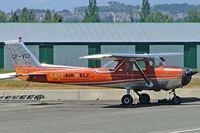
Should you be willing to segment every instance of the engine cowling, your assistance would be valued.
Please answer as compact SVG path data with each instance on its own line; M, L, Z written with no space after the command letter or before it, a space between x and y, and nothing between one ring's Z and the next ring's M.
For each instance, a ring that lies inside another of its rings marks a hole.
M188 68L184 68L184 71L182 79L182 86L184 86L188 84L188 82L189 84L191 80L193 75L197 73L198 73L198 71Z

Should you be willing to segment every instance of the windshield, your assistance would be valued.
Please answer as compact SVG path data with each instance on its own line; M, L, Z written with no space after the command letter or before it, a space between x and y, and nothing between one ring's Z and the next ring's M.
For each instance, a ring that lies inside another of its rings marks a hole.
M114 70L118 63L118 61L110 61L106 63L102 66L102 68L106 68L109 69Z
M165 66L164 65L164 64L161 60L160 58L156 57L154 58L153 58L149 61L150 65L150 66L155 67Z

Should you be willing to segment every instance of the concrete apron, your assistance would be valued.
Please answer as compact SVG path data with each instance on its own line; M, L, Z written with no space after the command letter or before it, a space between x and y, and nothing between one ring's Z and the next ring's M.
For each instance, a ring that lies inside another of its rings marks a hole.
M117 89L87 89L89 90L83 89L72 89L68 90L22 90L24 91L18 90L8 90L0 91L0 96L15 95L23 95L30 94L28 95L35 94L37 95L41 94L45 96L45 101L52 100L71 100L75 101L82 100L80 101L89 100L120 100L122 96L126 93L126 91L122 89L123 90ZM193 97L200 98L200 89L177 89L176 92L178 96L183 97ZM162 92L147 91L143 91L139 93L147 93L150 95L151 99L161 99L168 98L170 97L169 92L161 91ZM136 99L138 99L138 96L132 91L131 90L132 96Z

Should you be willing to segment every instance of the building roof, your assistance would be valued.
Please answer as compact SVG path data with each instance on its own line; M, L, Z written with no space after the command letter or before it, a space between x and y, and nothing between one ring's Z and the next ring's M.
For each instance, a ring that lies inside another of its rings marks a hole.
M39 23L0 23L0 43L6 40L15 39L21 36L25 42L200 42L200 24L196 23L63 23L59 24Z

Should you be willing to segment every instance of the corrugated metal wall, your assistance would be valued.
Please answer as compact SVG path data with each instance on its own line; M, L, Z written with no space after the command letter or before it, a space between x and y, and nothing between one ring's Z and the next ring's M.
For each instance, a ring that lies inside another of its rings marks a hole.
M80 60L79 57L83 56L88 55L88 46L86 45L54 45L54 64L63 65L76 66L80 66L87 67L88 65L88 61L86 60Z
M183 53L184 55L184 45L151 45L150 48L150 53L174 53L172 52L177 53ZM170 57L166 60L165 64L166 62L166 65L174 66L178 66L183 67L184 65L184 56L179 56L177 57Z
M101 53L135 53L135 45L101 45Z
M27 46L29 50L33 53L38 60L39 60L39 46L37 45L29 45Z
M8 52L7 48L4 47L4 68L6 69L10 69L8 70L14 69L11 59ZM29 45L27 46L31 52L35 55L38 60L39 58L39 46L37 45Z
M184 60L189 61L195 62L196 61L197 68L200 68L200 45L194 46L197 48L191 48L184 48L184 44L173 45L169 45L165 44L166 45L160 44L162 45L156 44L157 45L151 44L149 47L149 52L152 53L170 53L172 52L181 53L185 54L185 55L177 57L171 57L167 59L166 64L172 66L179 66L183 67L184 65ZM87 67L89 63L88 62L87 60L80 60L79 57L81 56L88 55L89 53L89 48L87 44L83 45L76 45L73 44L69 45L54 45L53 48L53 58L54 64L62 65L81 66ZM99 45L100 47L100 52L103 53L136 53L136 47L133 43L133 45L125 44L127 45L117 44L112 45L106 44L108 45ZM13 65L9 56L6 48L1 48L4 49L3 59L1 60L5 63L2 66L6 69L13 69ZM39 60L39 45L28 45L28 47ZM185 62L186 67L188 64L186 65L189 62ZM192 67L196 67L194 63ZM106 63L102 61L101 64L102 64ZM195 50L197 51L195 52L191 52ZM187 49L189 49L189 50L188 52ZM192 56L196 55L195 56L195 57Z

